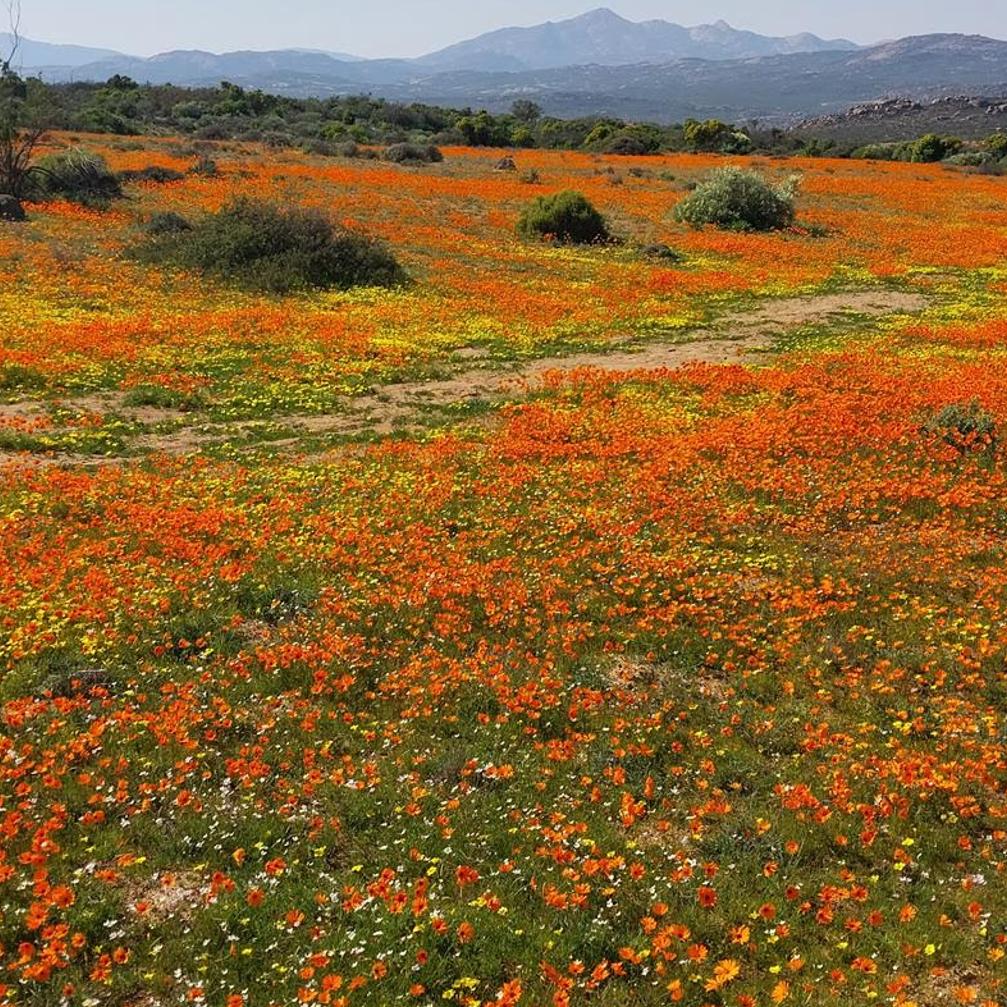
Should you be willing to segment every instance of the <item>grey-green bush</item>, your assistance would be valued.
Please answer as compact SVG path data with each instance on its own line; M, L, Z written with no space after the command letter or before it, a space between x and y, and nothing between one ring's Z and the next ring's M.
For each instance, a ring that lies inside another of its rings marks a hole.
M141 169L120 171L118 175L119 180L124 183L139 182L162 184L184 179L185 175L177 170L158 165L151 165Z
M177 234L193 230L192 226L186 218L172 211L154 213L145 226L144 230L150 236L161 236L169 234Z
M955 403L945 406L923 425L923 430L926 434L940 436L943 441L962 454L977 450L987 450L997 446L997 429L995 419L976 402L966 404Z
M605 218L582 193L568 190L551 195L539 197L523 211L517 225L518 234L528 238L550 238L564 243L577 244L603 243L612 239Z
M384 160L399 164L424 164L439 163L443 161L443 154L437 147L431 144L399 143L389 146L383 153Z
M346 288L357 286L393 286L404 282L407 276L392 254L383 244L362 233L335 226L318 211L297 208L285 209L243 198L193 224L192 229L156 234L131 251L142 261L164 264L200 272L247 289L279 294L311 289Z
M795 220L795 199L798 179L793 178L781 186L774 186L757 173L732 167L715 170L675 207L675 219L695 227L710 225L723 229L743 231L763 231L783 229L793 225Z

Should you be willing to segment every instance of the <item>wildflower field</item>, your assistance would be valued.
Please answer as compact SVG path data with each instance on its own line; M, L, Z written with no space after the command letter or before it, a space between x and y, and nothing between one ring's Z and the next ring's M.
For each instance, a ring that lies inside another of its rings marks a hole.
M415 168L231 144L214 151L218 174L134 185L105 211L56 202L31 206L28 224L0 225L0 1003L36 1007L505 1005L511 1007L1005 1004L1007 997L1007 466L1000 430L1007 415L1007 179L916 164L706 157L601 158L561 152L518 152L518 172L493 171L499 151L447 149L444 163ZM384 238L413 279L405 288L265 297L139 262L124 254L155 211L197 216L243 194L314 208ZM801 180L796 229L764 235L686 229L671 214L690 184L726 161ZM514 221L536 194L576 188L605 213L623 244L575 249L519 239ZM172 139L59 138L101 153L114 169L189 168L193 155ZM678 261L645 256L639 247L661 243L681 253Z

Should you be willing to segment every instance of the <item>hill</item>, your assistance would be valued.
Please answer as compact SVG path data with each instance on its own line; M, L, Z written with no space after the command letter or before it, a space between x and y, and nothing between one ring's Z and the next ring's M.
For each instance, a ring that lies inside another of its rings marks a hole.
M1007 130L1007 98L954 96L923 102L906 99L891 99L857 105L842 113L816 117L798 123L794 129L796 133L844 142L862 143L912 139L928 133L949 134L966 139L982 139L997 131Z
M122 54L113 50L73 45L55 44L24 38L18 40L18 51L13 65L30 69L46 67L77 68L108 59L122 58ZM0 32L0 54L6 55L12 49L14 40L10 33Z

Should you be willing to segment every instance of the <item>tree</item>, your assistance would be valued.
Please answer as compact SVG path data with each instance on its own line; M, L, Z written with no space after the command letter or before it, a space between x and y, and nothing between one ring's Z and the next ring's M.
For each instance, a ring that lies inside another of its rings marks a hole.
M44 129L38 124L24 122L28 92L25 83L13 67L20 44L20 0L8 0L7 9L11 41L9 52L0 57L0 192L18 198L22 196L31 172L35 152L44 135Z
M695 151L713 151L727 153L744 153L749 147L751 141L747 134L720 120L710 119L703 122L690 118L683 126L683 138L688 148Z
M513 104L511 108L511 115L520 122L526 124L530 124L536 122L541 117L542 111L541 107L536 103L530 100L524 99L518 99Z

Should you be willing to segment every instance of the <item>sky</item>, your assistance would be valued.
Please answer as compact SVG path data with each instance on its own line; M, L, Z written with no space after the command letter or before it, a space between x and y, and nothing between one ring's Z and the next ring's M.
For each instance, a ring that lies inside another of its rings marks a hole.
M302 47L347 52L367 57L419 55L495 28L517 24L527 25L574 16L601 4L604 0L22 0L22 34L36 40L97 46L142 55L178 48L197 48L213 51ZM776 0L703 0L607 0L604 5L633 20L660 18L688 25L725 19L735 26L768 34L792 34L807 30L826 37L844 37L863 43L928 32L957 31L1007 38L1007 2L1003 0L962 0L939 4L930 0Z

